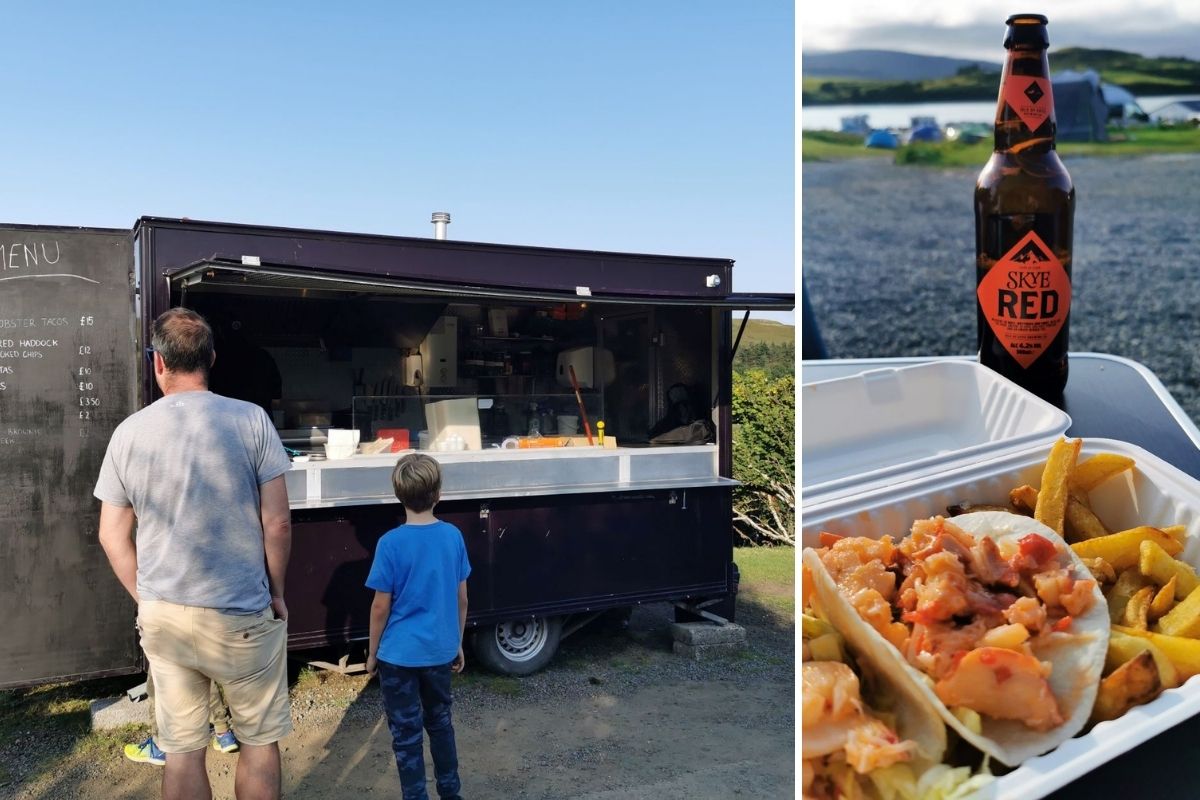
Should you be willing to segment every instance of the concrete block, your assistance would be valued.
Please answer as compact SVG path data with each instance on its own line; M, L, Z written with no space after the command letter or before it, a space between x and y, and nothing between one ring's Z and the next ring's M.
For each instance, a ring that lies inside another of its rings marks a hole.
M731 642L703 645L691 645L676 641L672 643L674 654L696 661L703 661L728 656L745 648L745 642Z
M746 633L743 627L736 624L719 625L711 622L698 622L672 623L671 628L672 637L675 642L690 646L703 646L719 644L736 644L740 645L746 643Z
M145 724L150 724L149 703L145 702L133 703L125 695L121 696L92 700L89 705L92 727L93 731L116 729L126 725Z

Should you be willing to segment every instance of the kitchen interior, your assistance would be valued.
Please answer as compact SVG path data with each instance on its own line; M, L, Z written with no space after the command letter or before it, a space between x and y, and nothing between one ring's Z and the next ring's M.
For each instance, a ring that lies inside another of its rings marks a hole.
M267 411L295 461L346 459L408 451L489 451L554 447L649 447L657 434L689 418L709 417L716 366L712 361L713 316L704 308L439 297L413 293L329 291L308 287L279 291L216 285L188 291L185 303L205 315L214 328L217 357L211 376L212 391L257 403Z

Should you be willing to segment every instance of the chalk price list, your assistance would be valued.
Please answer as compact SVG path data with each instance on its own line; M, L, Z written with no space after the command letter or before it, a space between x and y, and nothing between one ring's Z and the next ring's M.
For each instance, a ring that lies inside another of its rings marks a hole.
M52 357L53 351L68 343L55 334L65 333L72 328L83 331L96 326L95 315L81 315L76 317L54 316L0 318L0 392L6 392L16 385L19 362L39 362ZM73 357L72 377L76 384L77 396L77 418L81 422L79 436L84 439L89 435L91 424L102 404L94 374L96 367L91 344L76 344Z
M93 359L92 346L88 344L79 344L77 358L78 417L81 422L79 437L86 438L90 433L92 420L99 412L101 398L97 392L94 372L95 364ZM96 318L92 315L80 315L79 320L80 329L94 328Z

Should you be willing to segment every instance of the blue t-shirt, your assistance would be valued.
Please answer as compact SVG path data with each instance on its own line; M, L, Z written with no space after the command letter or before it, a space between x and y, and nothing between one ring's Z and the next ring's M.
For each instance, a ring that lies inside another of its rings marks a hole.
M462 534L454 525L440 520L429 524L404 524L388 532L379 540L366 585L370 589L391 594L391 611L383 631L377 656L381 660L398 666L415 667L440 666L454 660L460 644L458 613L458 585L467 578L471 571Z

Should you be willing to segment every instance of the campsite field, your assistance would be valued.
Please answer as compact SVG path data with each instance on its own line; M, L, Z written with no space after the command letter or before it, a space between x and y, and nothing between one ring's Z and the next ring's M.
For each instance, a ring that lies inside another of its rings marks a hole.
M852 357L967 354L975 351L973 185L980 166L922 169L895 165L886 160L804 163L802 173L802 274L831 356ZM1131 158L1098 158L1064 155L1077 192L1070 350L1109 353L1138 360L1154 371L1194 421L1200 420L1200 318L1196 308L1200 291L1200 145L1192 153Z

